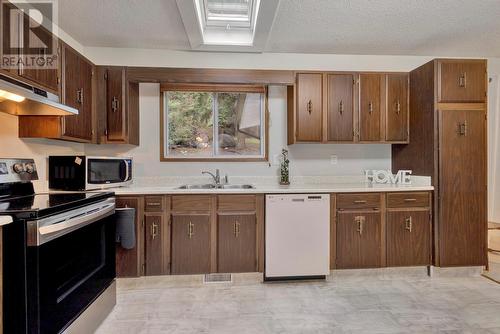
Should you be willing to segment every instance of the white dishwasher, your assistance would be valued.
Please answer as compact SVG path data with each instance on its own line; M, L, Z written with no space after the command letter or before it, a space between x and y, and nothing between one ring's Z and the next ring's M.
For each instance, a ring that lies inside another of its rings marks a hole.
M330 235L330 194L294 194L292 195L266 195L265 232L265 280L322 278L329 273Z

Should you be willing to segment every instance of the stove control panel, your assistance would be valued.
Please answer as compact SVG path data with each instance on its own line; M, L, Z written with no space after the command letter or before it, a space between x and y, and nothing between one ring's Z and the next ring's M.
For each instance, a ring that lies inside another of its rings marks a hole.
M36 165L33 159L6 159L0 158L0 184L4 183L19 182L27 182L35 180L38 180L38 177Z

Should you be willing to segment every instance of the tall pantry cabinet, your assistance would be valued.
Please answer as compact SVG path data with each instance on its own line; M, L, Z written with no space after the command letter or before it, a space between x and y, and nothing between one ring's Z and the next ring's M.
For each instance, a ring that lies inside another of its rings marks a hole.
M406 145L392 145L392 168L394 172L400 169L412 169L413 174L431 176L434 188L434 204L433 241L434 265L443 267L454 266L478 266L487 264L487 135L487 75L486 60L435 59L410 72L410 123L411 142Z

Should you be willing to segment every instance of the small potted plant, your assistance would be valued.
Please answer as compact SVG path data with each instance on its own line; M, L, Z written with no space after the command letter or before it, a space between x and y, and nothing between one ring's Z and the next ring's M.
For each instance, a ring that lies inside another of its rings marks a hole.
M288 150L284 149L282 149L282 154L280 166L280 185L290 185L289 172L289 167Z

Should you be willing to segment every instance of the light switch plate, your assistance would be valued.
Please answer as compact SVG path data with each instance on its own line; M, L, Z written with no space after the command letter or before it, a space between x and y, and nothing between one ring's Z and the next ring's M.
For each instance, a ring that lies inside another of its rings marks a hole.
M332 165L336 165L338 162L338 156L336 155L331 155L330 158L330 164Z

